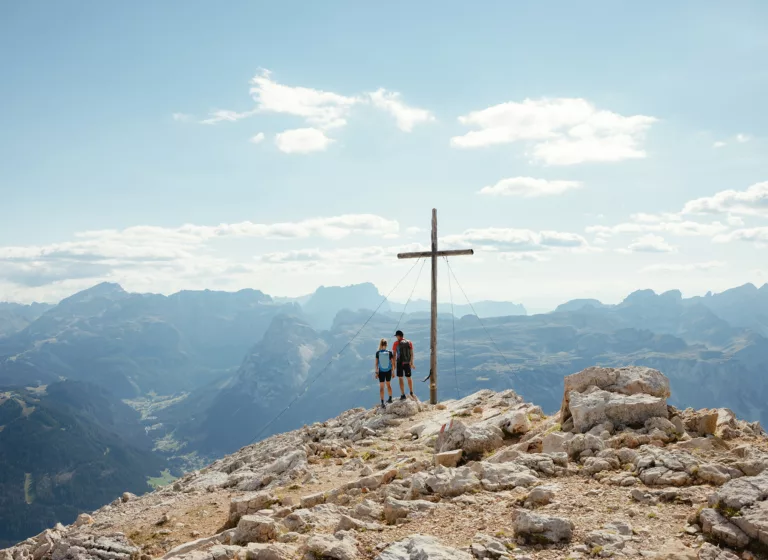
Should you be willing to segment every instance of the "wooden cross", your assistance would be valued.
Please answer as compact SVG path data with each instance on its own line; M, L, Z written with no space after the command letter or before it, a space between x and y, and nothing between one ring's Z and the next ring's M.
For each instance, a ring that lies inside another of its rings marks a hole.
M430 359L430 404L437 404L437 306L437 257L443 257L465 255L474 255L473 249L460 250L438 251L437 222L437 216L436 209L432 209L432 216L431 245L431 251L421 252L401 253L397 255L398 259L423 258L431 257L431 306Z

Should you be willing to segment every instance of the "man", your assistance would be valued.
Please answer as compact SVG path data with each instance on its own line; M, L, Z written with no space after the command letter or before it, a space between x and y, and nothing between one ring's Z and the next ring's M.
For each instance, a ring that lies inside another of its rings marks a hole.
M414 354L412 342L404 338L403 332L399 329L395 334L397 339L393 346L392 350L396 358L397 370L396 374L398 378L401 391L401 401L406 399L403 376L407 379L410 395L414 399L416 398L413 391L413 384L411 376L412 369L415 369L414 360Z
M374 377L379 379L380 390L381 408L385 408L384 395L385 383L389 396L388 403L392 404L392 395L391 380L394 356L392 351L387 350L387 340L382 338L380 342L379 349L376 353L375 358L375 370Z

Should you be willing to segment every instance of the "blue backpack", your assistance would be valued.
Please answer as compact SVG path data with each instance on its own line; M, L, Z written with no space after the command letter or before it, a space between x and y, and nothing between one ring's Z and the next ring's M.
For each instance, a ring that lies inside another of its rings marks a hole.
M392 354L389 350L378 350L377 355L379 362L379 370L383 372L387 372L391 370L392 364L391 358Z

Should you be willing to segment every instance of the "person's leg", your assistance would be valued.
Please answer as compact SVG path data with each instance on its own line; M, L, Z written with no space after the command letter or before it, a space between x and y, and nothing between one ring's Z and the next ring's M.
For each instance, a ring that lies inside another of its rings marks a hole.
M408 376L407 380L410 394L413 395L414 393L413 389L413 385L412 378Z
M384 382L380 382L380 397L382 404L384 401L384 387L385 383Z
M398 364L397 369L397 375L399 383L401 394L401 398L405 398L405 389L403 377L404 373L403 372L403 366L400 364Z

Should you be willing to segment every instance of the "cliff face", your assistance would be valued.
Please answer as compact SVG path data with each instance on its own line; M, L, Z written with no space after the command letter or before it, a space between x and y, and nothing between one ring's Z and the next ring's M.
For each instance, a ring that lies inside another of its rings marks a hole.
M727 409L679 410L669 405L670 381L659 371L644 367L590 368L566 378L560 411L549 417L511 391L499 393L488 390L434 406L411 400L398 401L384 409L352 409L336 418L262 440L141 498L127 494L69 526L58 526L1 553L1 560L126 560L156 557L184 560L327 558L417 559L642 557L662 559L711 559L764 558L768 545L768 439L759 424L740 421Z

